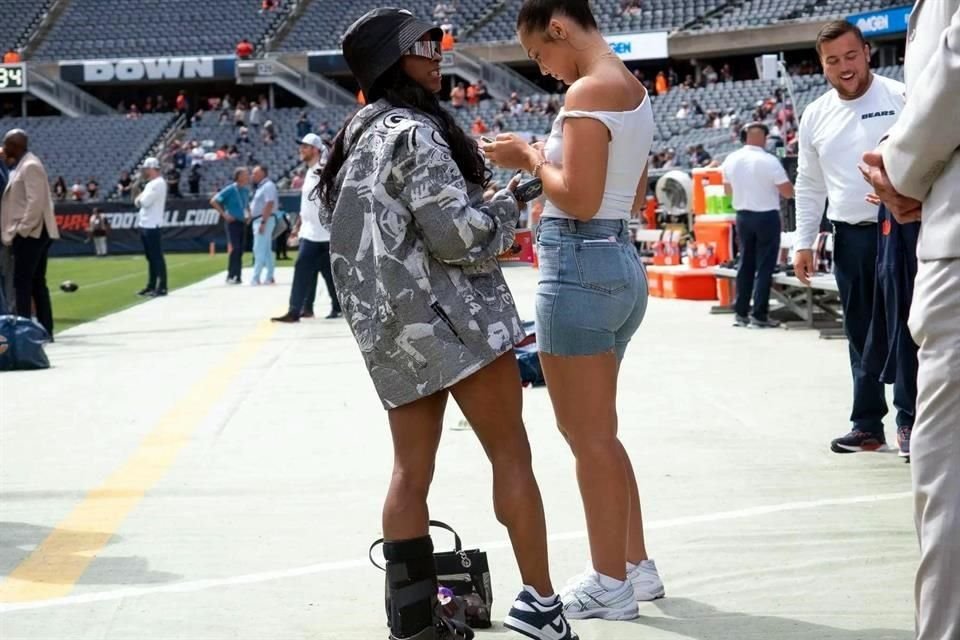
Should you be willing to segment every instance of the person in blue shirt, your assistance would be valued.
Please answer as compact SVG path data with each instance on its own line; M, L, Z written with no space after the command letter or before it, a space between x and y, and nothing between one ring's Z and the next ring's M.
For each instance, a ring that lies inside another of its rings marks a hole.
M234 182L223 189L210 200L210 205L219 212L225 223L230 247L228 263L227 284L241 285L242 260L244 245L244 234L247 210L250 198L249 189L250 175L248 169L244 167L238 167L234 172Z
M272 247L273 234L277 224L279 199L276 184L268 176L268 168L263 165L257 165L252 172L252 178L256 186L251 205L252 224L253 228L254 273L251 284L255 286L261 284L261 272L266 268L266 277L262 283L269 284L275 284L274 275L275 262Z

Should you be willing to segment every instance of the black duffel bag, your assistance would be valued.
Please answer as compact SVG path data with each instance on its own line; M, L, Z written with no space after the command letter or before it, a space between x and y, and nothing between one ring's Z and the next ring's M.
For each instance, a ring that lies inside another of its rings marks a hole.
M493 599L491 580L487 555L478 549L463 550L461 539L454 529L443 522L431 520L429 526L444 529L454 535L454 550L447 552L435 552L434 556L439 585L452 592L456 596L464 610L466 623L470 628L479 629L490 628ZM381 570L386 571L373 557L373 551L385 541L381 538L371 545L368 555L372 564ZM390 604L387 596L386 607L389 619Z

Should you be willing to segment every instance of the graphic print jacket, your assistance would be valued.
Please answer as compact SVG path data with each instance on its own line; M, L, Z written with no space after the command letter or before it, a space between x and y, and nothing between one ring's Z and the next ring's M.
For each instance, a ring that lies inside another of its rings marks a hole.
M515 198L505 189L483 204L481 188L467 185L437 127L428 116L412 110L394 108L384 101L363 108L348 125L345 141L348 156L337 178L338 192L333 212L322 210L323 223L331 230L331 261L339 300L385 409L394 408L446 389L496 360L524 338L520 319L496 257L512 246L519 213Z

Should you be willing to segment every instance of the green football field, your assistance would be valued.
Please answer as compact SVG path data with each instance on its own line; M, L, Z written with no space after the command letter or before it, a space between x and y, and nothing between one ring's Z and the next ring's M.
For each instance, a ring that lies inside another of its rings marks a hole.
M56 333L74 326L143 302L136 294L146 283L147 264L142 254L105 257L53 258L49 261L47 279L51 294ZM189 285L226 270L227 256L221 253L211 257L207 254L170 254L166 255L169 289L173 290ZM71 280L79 285L79 290L73 293L64 293L59 286L64 280Z

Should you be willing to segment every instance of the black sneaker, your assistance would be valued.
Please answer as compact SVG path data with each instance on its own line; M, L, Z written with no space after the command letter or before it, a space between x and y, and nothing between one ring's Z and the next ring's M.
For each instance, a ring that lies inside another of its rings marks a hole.
M898 455L903 458L905 458L908 463L910 459L910 442L912 431L912 427L899 427L897 431L897 437L899 450Z
M886 449L886 442L883 434L874 434L861 431L854 429L844 436L836 439L831 442L831 450L836 453L847 453L880 451Z
M571 628L564 615L563 604L559 597L555 595L554 603L548 606L544 606L531 594L524 589L517 597L508 615L504 621L504 626L518 633L534 640L578 640L578 636Z
M141 297L148 297L153 295L154 293L154 289L147 287L146 287L135 294Z
M300 318L303 319L311 319L315 318L315 313L312 311L305 311L301 313Z
M163 297L168 295L168 293L166 289L158 289L153 291L150 295L153 297Z
M342 315L340 310L333 310L324 318L329 320L338 318Z
M287 323L298 323L301 319L297 316L288 312L282 316L270 318L272 322Z
M735 317L733 325L734 327L745 328L749 326L750 322L749 318L745 316L735 315Z
M768 319L762 320L752 317L750 319L750 327L753 328L763 329L772 328L776 328L780 326L780 323L777 321Z

